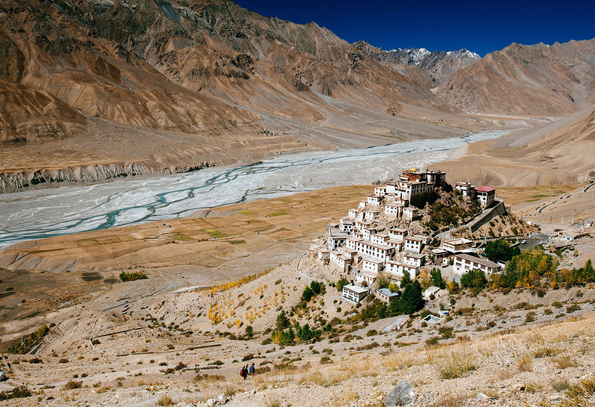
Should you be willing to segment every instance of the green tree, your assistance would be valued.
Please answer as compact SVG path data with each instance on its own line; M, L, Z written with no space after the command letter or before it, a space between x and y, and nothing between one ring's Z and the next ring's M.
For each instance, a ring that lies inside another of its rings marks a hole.
M310 285L310 288L314 294L314 295L318 295L319 294L324 293L325 290L324 283L323 283L316 281L313 280Z
M278 316L276 320L276 326L277 330L282 330L286 328L290 327L290 322L286 315L284 310L282 310Z
M592 263L591 259L589 259L584 267L584 275L586 280L590 282L591 282L595 281L595 271L592 265Z
M245 329L245 333L247 338L250 339L252 338L254 334L253 327L251 325L247 325Z
M345 286L349 284L348 280L345 278L343 277L337 281L336 286L339 292L343 292L342 291L344 287Z
M305 287L302 294L301 299L306 302L309 302L315 294L311 288L309 287Z
M388 277L383 273L382 272L377 275L376 283L379 289L380 288L387 288L389 287L390 281Z
M471 270L462 276L460 282L462 287L466 288L470 288L483 289L487 284L487 279L483 271L478 269L474 269L476 270Z
M411 285L411 278L410 274L406 269L403 273L403 276L400 283L400 287L403 291L410 283Z
M424 302L422 294L422 290L421 286L418 281L414 281L405 288L402 295L400 308L403 313L407 314L411 314L418 311L423 308Z
M446 288L446 284L444 281L442 277L441 272L438 268L433 268L430 273L431 279L433 285L442 289Z
M519 246L513 247L506 241L502 239L497 240L488 242L486 245L486 248L484 252L485 256L491 260L496 262L501 261L509 261L515 256L520 255L520 251Z

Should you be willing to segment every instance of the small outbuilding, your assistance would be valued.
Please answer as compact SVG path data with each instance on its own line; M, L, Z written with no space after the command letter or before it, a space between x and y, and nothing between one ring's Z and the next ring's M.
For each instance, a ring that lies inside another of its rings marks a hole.
M342 296L346 299L358 303L366 297L368 293L368 289L366 288L353 285L350 284L343 287Z

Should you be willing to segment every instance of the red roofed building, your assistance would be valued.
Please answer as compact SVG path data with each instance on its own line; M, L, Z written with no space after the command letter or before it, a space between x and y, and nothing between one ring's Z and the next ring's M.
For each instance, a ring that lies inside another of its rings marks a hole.
M495 189L487 186L483 186L483 187L476 188L476 195L478 198L482 206L487 208L493 204L495 196Z

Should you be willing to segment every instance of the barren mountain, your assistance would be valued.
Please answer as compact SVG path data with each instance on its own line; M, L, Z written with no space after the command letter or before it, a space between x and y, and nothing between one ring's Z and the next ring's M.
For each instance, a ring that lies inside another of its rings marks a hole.
M136 163L146 167L142 173L165 169L176 171L203 165L258 159L274 153L338 147L363 147L422 137L445 137L465 134L460 128L476 130L486 125L481 119L461 117L459 111L439 99L412 75L403 75L375 61L328 30L313 23L301 25L256 14L226 0L165 1L143 0L121 1L9 0L0 3L0 86L3 104L0 113L0 153L3 157L0 173L10 176L17 171L26 178L48 169L45 157L71 157L51 162L51 169L84 168L100 163L126 167Z
M577 111L593 102L595 98L595 40L587 40L564 43L528 45L513 44L500 51L489 54L480 61L454 73L448 81L440 86L437 94L444 100L464 111L474 113L486 112L491 113L522 114L566 114Z
M352 45L314 23L303 25L255 14L228 0L88 0L7 0L0 3L0 159L0 176L20 178L14 187L25 186L41 173L48 183L66 178L44 173L69 168L74 172L100 164L119 167L114 176L143 173L182 171L207 165L259 160L272 154L329 148L363 147L419 138L458 136L466 131L511 124L496 118L461 115L461 110L538 113L569 113L593 98L593 43L588 41L550 46L512 46L475 64L476 54L466 51L429 53L426 49L397 50L387 53L362 42ZM494 61L497 55L509 57L511 66L526 60L525 75L513 84ZM449 78L436 95L435 86Z
M258 15L228 1L185 1L175 2L143 0L120 2L55 0L47 2L28 0L2 2L0 23L4 30L0 35L4 56L0 74L5 79L51 95L85 114L137 126L188 133L237 131L241 125L258 125L258 110L315 123L326 120L317 105L326 105L322 96L331 96L344 101L371 106L383 112L391 108L398 110L402 103L435 108L444 111L455 111L415 82L367 58L331 32L312 23L304 26Z
M455 152L449 162L440 163L439 167L447 172L451 180L466 180L479 185L483 184L515 186L567 184L571 183L583 183L595 180L592 158L595 151L595 106L593 105L576 113L541 128L514 132L496 140L477 143L462 151Z

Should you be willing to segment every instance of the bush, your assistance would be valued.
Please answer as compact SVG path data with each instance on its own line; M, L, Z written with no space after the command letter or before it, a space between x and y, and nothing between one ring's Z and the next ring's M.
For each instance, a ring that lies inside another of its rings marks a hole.
M533 311L531 311L527 313L525 319L525 323L530 323L535 321L536 319L536 313Z
M572 313L578 311L582 310L581 309L580 305L576 304L573 304L566 307L566 313Z
M23 398L31 396L31 392L26 385L22 385L22 386L15 387L14 389L0 392L0 401L1 401L18 398Z
M344 277L337 281L336 286L337 290L341 293L344 287L345 286L349 284L349 281L345 278Z
M129 272L131 273L122 272L119 276L120 280L123 282L133 281L141 279L147 279L148 277L142 271L140 272Z
M158 399L156 404L159 406L173 406L174 404L174 403L170 396L164 395Z
M326 356L322 356L320 360L320 363L321 365L328 364L332 363L332 359L330 357Z
M451 355L444 363L438 366L441 377L446 380L462 377L465 373L476 369L477 367L474 360L467 355Z
M431 346L437 345L439 343L440 337L435 336L430 338L425 341L426 345Z
M64 390L68 390L77 389L82 387L82 381L78 381L70 380L61 388Z

